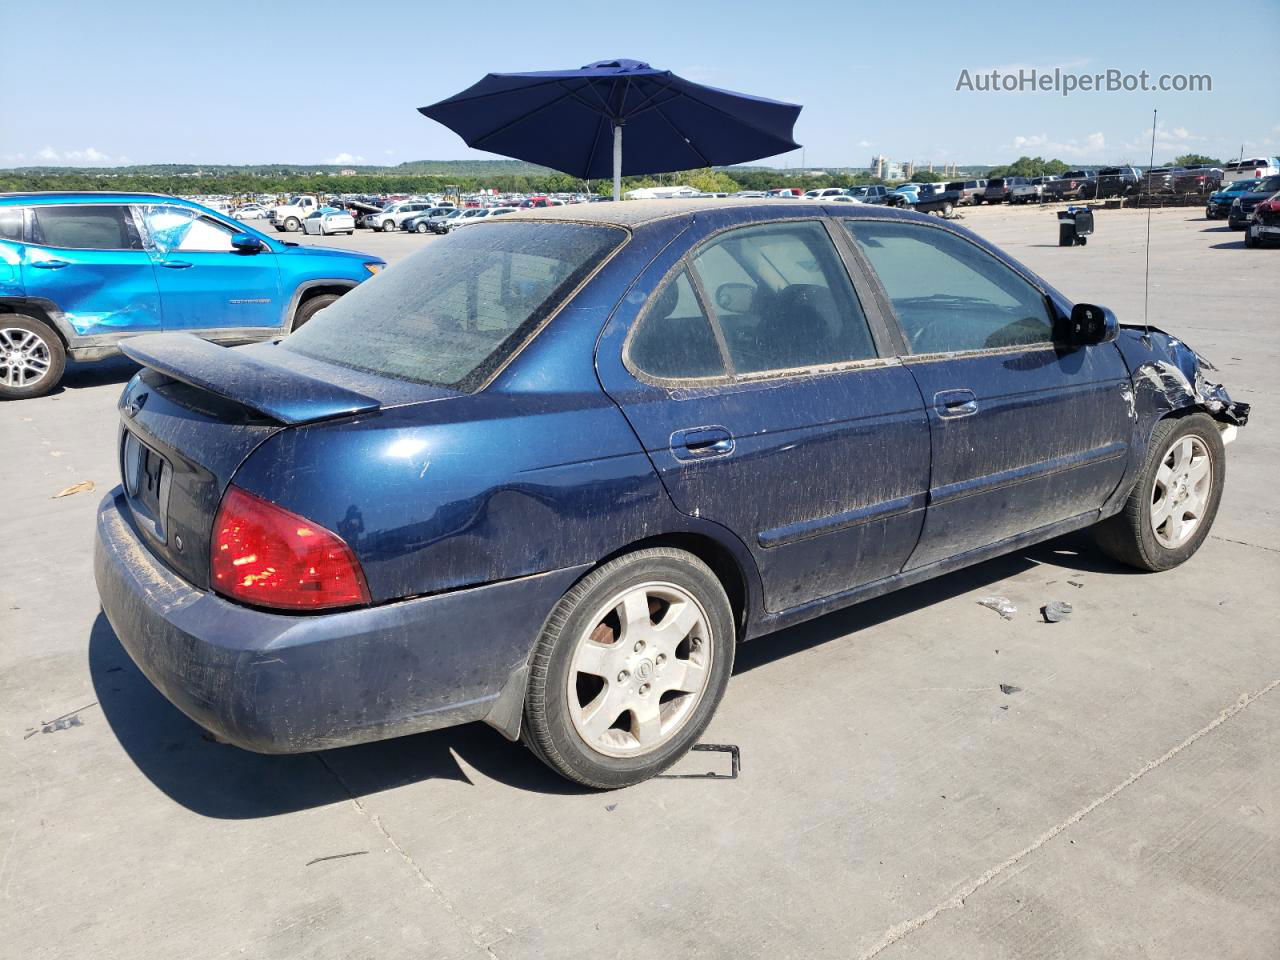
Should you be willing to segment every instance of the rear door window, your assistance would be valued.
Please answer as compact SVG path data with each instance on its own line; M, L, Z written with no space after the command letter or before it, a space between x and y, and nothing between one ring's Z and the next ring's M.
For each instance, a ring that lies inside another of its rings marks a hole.
M36 206L32 208L32 243L68 249L93 250L141 250L142 243L128 207L123 205L100 204Z
M870 330L847 273L828 234L820 222L806 221L754 226L728 232L713 239L696 253L692 262L724 340L735 375L825 366L877 357Z
M1045 296L1032 283L975 244L943 229L904 223L846 220L845 225L873 268L893 306L912 354L973 351L1043 343L1052 340L1052 327Z
M17 207L0 207L0 240L6 240L20 243L23 237L23 208Z
M727 369L710 322L695 292L687 269L683 269L670 278L650 301L633 334L627 349L628 364L648 377L659 380L712 378L725 376Z

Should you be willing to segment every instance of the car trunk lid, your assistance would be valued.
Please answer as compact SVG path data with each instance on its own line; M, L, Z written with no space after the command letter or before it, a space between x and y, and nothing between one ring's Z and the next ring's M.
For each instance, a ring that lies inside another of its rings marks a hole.
M202 589L209 585L209 548L213 522L226 487L251 453L271 436L300 425L378 414L381 407L455 396L457 392L358 373L266 344L227 349L185 334L160 334L131 338L122 344L123 351L146 368L128 385L120 401L121 423L117 451L126 497L135 525L149 549L174 571Z

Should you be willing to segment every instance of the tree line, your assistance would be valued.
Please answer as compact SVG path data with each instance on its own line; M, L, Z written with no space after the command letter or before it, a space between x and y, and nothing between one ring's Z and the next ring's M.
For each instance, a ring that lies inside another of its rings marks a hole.
M347 194L381 196L390 194L473 193L488 187L502 193L612 193L612 180L585 180L554 172L466 174L426 174L395 169L345 176L329 173L301 173L288 171L252 173L244 169L224 168L198 175L159 172L147 173L81 169L64 171L48 168L0 171L0 191L89 191L108 190L176 195ZM814 173L758 168L706 169L623 179L623 191L643 187L684 184L707 193L794 188L848 187L886 182L861 172L829 172ZM1060 175L1072 167L1062 160L1023 156L1009 165L990 168L987 177ZM1170 165L1217 164L1215 159L1192 153L1175 158ZM911 178L918 182L940 182L947 178L935 172L916 170Z

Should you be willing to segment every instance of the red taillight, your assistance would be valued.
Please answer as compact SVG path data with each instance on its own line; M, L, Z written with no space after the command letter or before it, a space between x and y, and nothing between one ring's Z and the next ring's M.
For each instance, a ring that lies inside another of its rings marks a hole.
M369 604L370 598L361 567L347 544L331 531L234 486L228 487L215 520L211 546L211 584L216 591L232 599L255 606L299 610L315 610Z

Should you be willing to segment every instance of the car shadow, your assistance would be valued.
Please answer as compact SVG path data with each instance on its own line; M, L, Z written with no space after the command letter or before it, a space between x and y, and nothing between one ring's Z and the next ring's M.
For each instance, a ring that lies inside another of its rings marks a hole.
M1203 228L1200 232L1226 233L1241 232L1239 231L1235 231L1227 225L1223 224L1223 225L1208 227Z
M1209 249L1231 249L1235 250L1247 248L1243 238L1233 241L1229 241L1210 245Z
M113 384L124 384L142 368L138 364L121 355L100 361L84 363L68 362L62 380L49 394L55 395L68 391L72 391Z
M315 753L271 756L256 754L216 741L172 705L149 682L126 653L104 615L99 612L89 636L88 665L98 702L115 737L138 770L173 801L200 815L217 819L254 819L314 808L432 779L471 783L467 767L513 788L547 794L572 795L592 792L560 778L527 751L481 723ZM993 584L1039 565L1060 568L1064 579L1072 573L1138 573L1105 559L1083 535L1072 535L947 575L778 632L743 645L736 654L735 674L763 667L784 656L854 634L860 630Z

